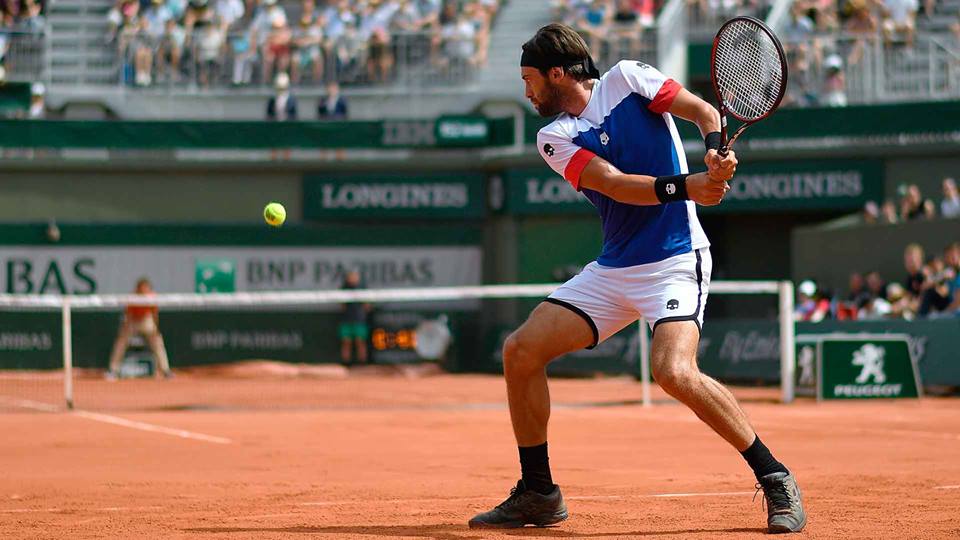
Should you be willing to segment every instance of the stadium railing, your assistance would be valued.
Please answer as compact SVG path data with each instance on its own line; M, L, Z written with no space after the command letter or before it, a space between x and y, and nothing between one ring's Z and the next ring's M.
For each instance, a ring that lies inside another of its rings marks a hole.
M155 296L117 295L64 296L50 295L0 295L0 308L30 311L59 310L62 340L62 372L63 387L58 400L54 396L58 393L50 387L57 378L46 371L16 369L4 374L4 381L15 381L0 394L8 402L36 403L18 396L18 380L23 387L42 378L46 383L47 406L72 408L74 404L73 312L79 310L122 309L129 305L154 305L165 310L201 310L205 309L254 310L278 306L296 308L339 305L349 301L384 305L452 301L530 299L542 298L552 292L559 284L549 284L468 286L424 288L313 291L248 292L199 294L159 294ZM778 297L781 402L788 403L794 399L795 342L793 312L794 308L793 284L789 281L716 281L711 284L711 294L772 295ZM649 340L646 321L640 319L638 367L642 387L643 405L651 405L650 388Z
M46 81L48 71L49 31L35 32L0 29L0 57L5 73L5 80L28 82Z
M902 43L886 44L880 33L872 35L858 35L844 34L816 36L800 41L788 41L784 43L791 66L791 89L796 90L805 81L815 95L822 90L827 68L822 60L831 54L839 56L842 63L840 68L845 80L844 93L848 104L860 104L960 98L960 51L950 48L938 35L918 34L913 45L909 47ZM796 55L804 55L809 68L806 72L796 69Z

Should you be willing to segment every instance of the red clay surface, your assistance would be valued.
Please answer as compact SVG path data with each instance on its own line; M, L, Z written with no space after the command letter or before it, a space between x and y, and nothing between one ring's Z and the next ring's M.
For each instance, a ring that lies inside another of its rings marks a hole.
M169 381L92 381L78 386L78 404L102 404L120 418L230 439L231 444L218 444L100 422L77 414L8 412L0 415L0 538L360 538L480 539L485 538L759 538L764 534L765 516L759 498L752 502L753 478L740 456L682 406L665 401L647 409L630 403L640 399L640 387L630 379L553 380L551 386L554 403L550 439L552 469L568 500L571 518L557 527L499 532L468 530L466 520L502 500L519 475L516 454L500 377L443 375L419 378L374 376L256 381L238 379L204 380L185 376ZM892 401L777 404L767 399L748 399L743 404L766 443L799 476L810 520L804 538L960 538L960 399L930 399L919 401ZM219 403L225 410L148 411L170 405L187 407ZM764 391L748 393L751 398L775 396Z

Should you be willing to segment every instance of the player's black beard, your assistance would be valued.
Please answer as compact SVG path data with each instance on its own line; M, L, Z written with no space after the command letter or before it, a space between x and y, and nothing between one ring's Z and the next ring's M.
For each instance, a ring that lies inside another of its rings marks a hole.
M542 101L535 107L538 113L542 117L552 117L562 112L561 103L562 100L559 87L554 85L547 85L548 97L546 100Z

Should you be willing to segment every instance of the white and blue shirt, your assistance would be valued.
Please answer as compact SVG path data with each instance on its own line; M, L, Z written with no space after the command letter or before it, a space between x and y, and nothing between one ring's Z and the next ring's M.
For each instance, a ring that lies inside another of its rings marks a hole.
M586 107L578 117L563 113L538 132L537 145L543 159L579 191L580 174L593 156L599 156L624 173L654 176L688 173L684 150L672 117L667 111L682 87L656 69L640 62L624 60L615 65L596 82ZM598 210L601 217L604 241L602 252L596 262L602 266L619 268L656 262L710 245L696 215L695 202L687 201L648 206L640 206L619 202L597 191L582 189L585 195Z

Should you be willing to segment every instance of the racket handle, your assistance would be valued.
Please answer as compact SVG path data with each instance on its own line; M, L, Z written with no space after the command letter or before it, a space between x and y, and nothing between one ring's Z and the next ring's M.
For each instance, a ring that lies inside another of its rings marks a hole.
M723 158L727 157L729 153L730 147L727 145L723 145L718 151L719 156Z

